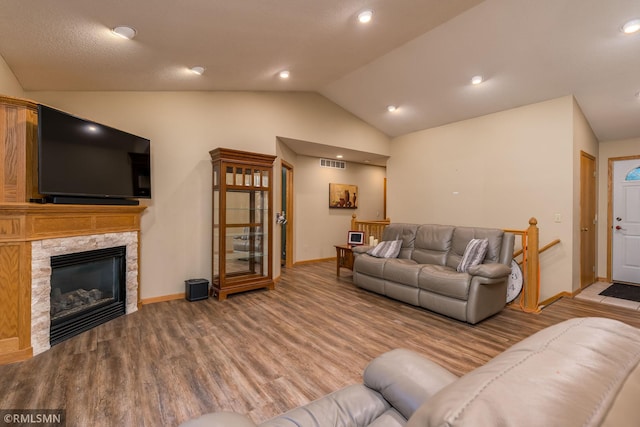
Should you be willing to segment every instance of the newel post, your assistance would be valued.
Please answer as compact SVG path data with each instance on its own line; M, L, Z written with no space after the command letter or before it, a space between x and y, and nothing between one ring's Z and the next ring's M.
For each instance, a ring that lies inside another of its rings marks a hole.
M539 231L536 218L532 217L529 221L529 226L527 230L526 265L526 280L523 307L526 311L538 311L539 289L540 278L539 275Z

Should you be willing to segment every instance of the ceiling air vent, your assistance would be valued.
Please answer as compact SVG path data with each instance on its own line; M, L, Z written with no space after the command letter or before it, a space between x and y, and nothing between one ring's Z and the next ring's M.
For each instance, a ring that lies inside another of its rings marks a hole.
M322 159L321 157L320 162L320 166L323 167L339 169L346 169L346 163L345 161L326 159Z

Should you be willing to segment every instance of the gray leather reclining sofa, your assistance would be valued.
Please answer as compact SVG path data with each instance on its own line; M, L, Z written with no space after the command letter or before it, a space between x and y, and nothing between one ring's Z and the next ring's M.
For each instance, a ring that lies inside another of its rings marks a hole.
M506 304L506 296L514 245L514 235L499 229L424 224L426 225L394 223L384 228L382 241L402 240L402 246L397 258L380 258L365 254L370 247L354 247L354 256L353 281L359 287L469 323L474 324L502 310ZM467 272L458 272L457 268L471 239L488 239L488 250L482 263L469 268Z
M363 376L364 384L352 385L262 423L259 427L327 427L342 426L397 427L551 427L592 427L599 426L638 427L640 420L640 407L637 396L640 389L640 330L618 321L600 318L576 318L549 327L516 344L484 365L459 378L445 369L414 352L404 349L395 349L376 358L366 368ZM183 427L257 427L254 422L240 414L222 412L208 414L185 423Z

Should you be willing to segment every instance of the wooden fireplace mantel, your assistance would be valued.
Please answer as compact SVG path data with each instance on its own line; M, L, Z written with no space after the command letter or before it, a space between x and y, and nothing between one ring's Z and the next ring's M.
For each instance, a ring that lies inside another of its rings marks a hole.
M37 104L31 101L0 96L0 365L26 359L32 357L31 335L31 243L35 241L57 238L136 231L140 242L140 217L146 206L76 205L64 205L29 203L30 199L43 197L37 191ZM138 286L138 305L140 300L140 290Z
M24 203L0 204L0 242L13 241L27 241L116 232L140 231L140 215L147 206L78 205L67 205Z

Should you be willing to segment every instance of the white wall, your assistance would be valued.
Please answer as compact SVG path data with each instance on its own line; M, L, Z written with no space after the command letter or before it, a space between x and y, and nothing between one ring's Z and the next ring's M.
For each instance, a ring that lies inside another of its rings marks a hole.
M314 175L297 166L297 156L285 148L278 150L274 141L277 135L393 156L388 165L388 213L394 221L451 223L525 229L529 217L536 216L541 230L541 245L560 237L564 243L542 255L543 277L541 299L575 288L576 279L571 278L578 256L574 229L579 226L577 219L575 178L580 169L576 161L580 148L592 154L594 139L588 124L570 96L398 137L389 146L388 138L319 95L307 93L173 93L25 92L0 56L0 94L29 98L153 139L154 195L143 218L143 298L182 292L182 280L188 277L210 277L208 235L210 231L209 150L218 146L277 154L296 167L296 192L303 196L316 185L322 194L329 190L322 187L334 177L323 177L320 184L314 184ZM640 154L640 138L603 142L598 145L598 276L606 276L607 163L609 158ZM329 234L323 250L299 248L294 251L297 261L332 256L332 245L343 238ZM318 213L303 204L297 213L302 218L296 231L296 247L309 232L304 222L305 215ZM551 220L555 213L560 213L564 221L558 225ZM362 212L357 215L363 218L375 217L375 212ZM331 218L345 220L337 212ZM567 143L570 138L573 130L573 145ZM277 172L274 184L280 185ZM568 125L573 114L573 126Z
M295 226L295 261L300 261L332 257L336 256L334 245L346 243L352 215L355 213L359 218L368 220L383 219L385 168L348 162L346 169L342 170L320 167L318 158L298 155L294 168L295 192L294 204L296 217ZM358 185L358 209L329 208L329 183Z
M573 98L568 96L552 100L409 134L393 139L391 145L391 157L387 165L388 189L388 213L394 222L433 223L490 227L525 230L531 217L538 218L541 246L559 237L562 243L541 255L542 273L540 300L544 300L564 291L571 291L573 244L573 167L574 163L573 120ZM559 224L554 222L554 214L560 214L563 220Z
M600 167L598 163L598 141L583 113L576 100L574 98L573 103L574 114L573 115L573 128L574 132L573 139L574 143L573 192L573 253L572 266L573 272L572 291L580 290L580 257L581 253L580 248L581 229L580 212L580 200L581 182L580 178L581 172L581 150L596 158L596 168ZM599 243L596 235L596 251Z
M153 199L147 201L148 207L142 218L141 267L141 290L143 299L184 292L184 280L191 278L211 278L211 168L209 150L223 147L276 155L276 137L282 136L388 155L388 140L386 136L321 96L313 93L225 92L32 92L27 94L31 99L151 139L152 143L152 183ZM310 243L317 238L315 231L324 219L313 212L306 212L304 198L325 200L325 191L313 196L305 195L306 180L317 181L317 175L306 172L306 161L296 166L297 239ZM322 233L314 248L311 252L297 251L296 258L300 260L330 256L333 245L344 240L335 241L330 234ZM276 189L280 185L279 162L274 170ZM345 234L350 226L339 224ZM279 273L279 263L274 262L275 272Z
M0 56L0 94L6 95L14 97L24 98L24 92L21 86L13 73L9 68L2 56Z
M609 159L628 156L636 156L640 155L640 137L631 139L608 141L599 143L598 193L599 202L598 205L598 239L599 243L598 248L598 264L597 269L599 277L607 277L607 243L608 237L607 228L609 179L608 176L608 167Z
M386 168L375 166L348 162L345 170L330 169L319 166L319 158L298 155L282 143L278 143L278 157L293 166L294 194L294 223L293 262L297 262L335 257L335 244L345 244L352 214L356 214L358 218L370 220L383 219L384 207L384 179L386 175ZM329 190L329 183L353 184L358 186L358 209L342 209L328 208ZM276 252L279 248L281 227L276 226ZM282 203L279 197L275 204L277 212ZM282 185L278 182L278 189Z

